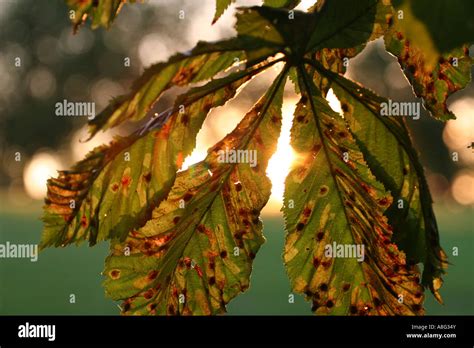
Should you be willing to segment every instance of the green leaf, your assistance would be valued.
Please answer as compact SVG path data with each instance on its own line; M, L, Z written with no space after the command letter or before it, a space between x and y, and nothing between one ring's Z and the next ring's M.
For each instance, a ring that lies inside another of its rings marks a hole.
M322 64L325 69L342 74L346 72L347 63L345 65L345 60L355 57L364 49L367 43L384 35L392 23L391 19L393 14L393 9L389 2L382 1L378 1L376 6L374 22L372 24L372 31L370 37L366 40L368 41L354 47L346 48L323 48L319 50L312 55L312 59L316 60ZM324 96L329 89L330 82L325 77L315 73L314 79L317 86L323 93ZM315 10L319 10L320 7L324 5L324 2L318 2Z
M168 198L155 209L152 217L143 228L132 232L124 243L113 245L111 254L106 260L104 284L108 295L115 300L124 300L123 314L184 315L207 315L225 312L225 305L240 292L248 288L252 261L264 240L259 215L270 196L271 184L265 173L268 161L275 149L281 126L281 111L284 83L287 72L283 72L268 91L244 118L235 130L209 150L207 159L178 174L175 184ZM256 166L251 162L223 163L221 151L246 151L249 160L252 152L256 154Z
M285 8L292 9L296 7L302 1L300 0L264 0L263 6L264 5L265 6L277 8Z
M216 43L208 43L200 42L191 52L177 54L170 58L167 62L155 64L148 68L134 84L130 93L114 99L106 109L89 122L89 129L91 137L99 131L114 127L126 121L139 121L148 116L150 111L165 91L174 86L183 86L205 80L228 68L237 61L244 60L244 54L242 50L234 45L231 41Z
M363 44L369 40L374 30L374 24L380 0L361 0L356 2L342 1L324 1L321 6L318 5L319 11L315 12L314 23L310 29L311 34L307 43L306 49L310 51L316 51L325 48L350 48Z
M101 26L107 28L109 28L111 24L119 12L122 6L127 1L123 0L66 0L67 4L74 12L74 16L71 20L74 26L74 31L77 31L78 27L90 17L92 21L91 27L95 29ZM133 0L129 2L136 2Z
M340 76L326 71L326 76L332 83L332 87L341 104L345 119L367 162L378 181L382 182L387 190L391 192L394 200L386 213L390 223L394 228L394 240L401 250L405 252L409 264L423 263L423 271L422 284L430 288L437 299L441 302L441 297L438 291L442 283L441 277L447 267L447 258L439 243L439 234L432 206L432 201L422 167L409 135L408 130L403 119L395 117L382 117L380 113L381 105L388 102L385 98L379 97L372 92L353 82ZM323 74L324 70L318 70Z
M394 0L393 3L396 9L408 10L409 21L415 20L421 23L426 29L437 51L441 53L447 53L467 43L474 43L474 2L467 0L459 0L455 1L449 0L438 0L435 2L428 0L407 1L405 0ZM414 29L418 29L419 25L412 23L415 25ZM408 22L403 26L406 27Z
M421 304L423 299L422 287L418 283L416 266L410 266L406 264L404 255L391 240L392 232L383 214L391 201L390 195L371 173L357 144L340 116L330 109L326 101L320 96L305 69L299 68L299 80L302 97L295 111L295 121L292 129L291 142L301 160L291 171L286 181L284 213L288 233L285 246L284 259L294 291L305 294L313 303L312 309L316 314L357 315L410 315L423 313ZM347 251L345 255L338 254L341 247ZM329 254L329 245L333 248L334 255Z
M220 18L225 11L231 4L232 3L236 1L234 0L216 0L216 9L214 17L212 23L213 24Z
M124 239L130 230L145 224L154 206L166 197L174 182L176 173L183 161L193 151L196 136L210 109L222 105L234 96L238 89L253 76L263 70L264 66L232 74L222 79L214 80L203 86L194 88L177 99L184 109L178 108L156 129L145 130L145 135L137 133L119 140L107 147L98 147L69 171L60 172L59 178L48 180L48 193L43 220L45 224L41 248L52 245L57 246L88 240L91 244L114 237Z
M403 18L399 19L399 11L393 18L394 26L385 36L386 49L397 57L400 65L418 97L422 97L426 108L435 118L442 120L454 119L455 117L452 112L448 110L446 103L448 97L457 91L467 86L471 77L471 67L474 61L469 55L469 45L474 43L474 36L459 32L457 19L452 23L443 25L439 22L440 18L452 19L463 18L472 6L472 2L460 1L453 2L439 1L435 3L417 0L416 5L411 5L411 2L401 1L395 10L402 11ZM419 20L422 11L424 20ZM457 42L457 46L452 46L453 42ZM436 25L432 22L436 20ZM453 14L452 18L449 14Z

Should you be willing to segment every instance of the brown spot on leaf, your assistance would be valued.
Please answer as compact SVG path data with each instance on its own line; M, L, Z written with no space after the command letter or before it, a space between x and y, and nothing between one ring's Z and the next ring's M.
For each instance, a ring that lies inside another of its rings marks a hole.
M186 203L187 202L192 199L193 195L192 193L188 192L187 191L183 197L183 199Z
M242 189L242 184L239 182L235 184L235 188L237 192L240 192Z
M313 265L316 269L319 265L320 263L320 261L318 258L314 258L313 261Z
M144 292L143 297L148 300L152 298L154 293L155 292L151 289L148 289L148 290Z
M173 223L176 224L179 222L180 218L179 216L175 216L173 219Z
M322 262L321 265L325 268L329 268L332 262L331 260L326 260Z
M350 288L351 285L349 283L345 283L342 288L344 292L347 292Z
M328 187L324 185L320 187L319 192L320 195L325 195L328 191Z
M128 175L124 175L121 180L121 183L123 187L127 187L131 184L132 180L132 178Z
M328 285L326 283L322 283L319 287L320 290L326 292L328 289Z
M338 131L338 136L341 138L346 138L348 134L346 134L348 133L344 131L340 131L339 133ZM345 152L348 150L346 148L346 151L342 151Z
M120 276L120 272L121 274L120 270L116 269L112 270L111 270L109 274L112 279L114 279L114 280L119 278Z
M175 315L175 309L173 305L171 304L169 305L168 306L168 313L171 315Z
M81 223L80 221L82 228L86 228L88 224L87 223L87 218L84 214L81 218Z
M386 18L386 22L389 27L393 25L393 17L392 15L388 15Z
M228 251L224 250L220 252L220 257L222 258L226 258L227 256L227 252Z
M183 114L181 118L181 122L185 125L187 125L189 121L189 116L187 114Z
M303 210L303 214L305 218L306 216L306 218L310 216L312 211L311 208L307 207Z
M305 224L301 222L296 225L296 230L299 231L303 230L305 225Z
M323 231L319 231L316 235L316 237L317 241L321 241L322 240L324 236L324 232Z
M328 300L326 303L326 307L331 308L334 306L334 302L332 300Z
M147 276L147 279L151 281L152 280L156 279L157 275L158 277L158 272L157 270L153 270L149 272Z
M148 173L143 175L144 180L147 184L148 183L151 181L151 172Z

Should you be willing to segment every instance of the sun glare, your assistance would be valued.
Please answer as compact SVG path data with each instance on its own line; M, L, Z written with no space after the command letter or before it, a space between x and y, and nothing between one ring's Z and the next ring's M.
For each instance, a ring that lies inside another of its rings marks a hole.
M295 158L295 153L290 144L290 133L292 122L293 113L296 105L295 100L289 99L291 100L285 100L282 109L282 127L280 136L278 140L276 151L270 160L266 172L272 183L272 193L268 205L265 209L267 213L277 213L280 209L282 205L285 185L285 179Z
M285 186L285 179L293 163L296 159L297 155L290 145L290 134L293 116L297 101L296 97L285 98L282 109L282 124L281 133L277 143L277 149L268 164L266 172L272 184L272 190L270 199L264 210L264 214L278 214L282 206ZM181 170L186 170L189 166L205 159L207 152L207 148L213 144L209 141L213 138L211 126L209 123L205 123L198 137L196 147L192 154L185 159ZM340 103L331 89L327 95L326 99L333 110L340 113L341 109ZM236 125L233 124L238 122L238 117L232 117L232 123L226 118L226 127L230 129Z
M61 167L61 164L58 158L51 154L44 152L35 155L27 165L24 172L24 180L23 180L27 194L34 199L41 199L45 197L47 189L46 190L46 185L48 178L57 176L57 169Z

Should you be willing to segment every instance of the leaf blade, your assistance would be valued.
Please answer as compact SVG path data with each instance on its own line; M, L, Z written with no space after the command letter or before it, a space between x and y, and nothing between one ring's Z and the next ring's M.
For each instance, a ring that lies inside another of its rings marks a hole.
M169 197L154 212L153 218L141 229L130 236L125 245L133 245L131 256L123 256L123 244L114 247L106 262L104 286L108 295L116 300L124 300L124 314L217 314L225 311L225 304L248 287L252 260L263 242L262 225L257 216L270 196L270 181L264 174L266 165L276 146L275 138L279 132L281 124L281 106L285 74L281 75L267 93L246 116L234 131L209 150L206 160L191 167L186 171L180 173ZM221 149L258 150L258 169L249 167L248 163L228 164L219 163L218 154ZM186 203L183 209L178 208L180 201ZM180 302L180 295L184 295L185 300ZM155 241L167 239L161 244ZM235 254L236 247L240 252ZM146 243L152 244L145 248Z
M366 165L362 154L348 132L342 119L332 111L324 100L315 94L315 90L304 76L305 72L300 68L300 88L303 96L295 112L295 121L292 131L292 144L303 157L302 164L291 171L286 181L284 214L288 233L286 238L284 258L289 276L295 291L303 293L313 301L313 310L318 314L355 314L362 315L413 314L422 312L422 294L416 280L416 269L406 267L403 255L391 241L391 231L383 214L390 197L375 179ZM365 245L365 261L360 263L354 258L332 258L326 252L327 244L336 247L335 242L339 245ZM397 293L405 298L403 305L397 301ZM343 160L343 152L350 154L347 163ZM294 208L290 208L290 200L294 200ZM308 142L308 133L313 135Z

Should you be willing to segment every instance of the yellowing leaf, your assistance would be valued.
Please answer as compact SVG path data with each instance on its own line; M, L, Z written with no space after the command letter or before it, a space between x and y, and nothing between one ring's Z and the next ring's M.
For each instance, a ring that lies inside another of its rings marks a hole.
M180 103L185 109L177 108L157 129L145 130L145 135L137 133L119 140L107 147L100 147L93 151L70 171L61 172L57 179L50 179L48 183L48 196L44 217L45 227L41 245L45 247L51 245L59 246L88 239L91 244L114 237L123 239L132 228L143 226L148 219L154 206L166 197L174 182L176 171L180 168L184 158L193 151L196 136L210 109L221 105L234 96L238 88L263 69L258 67L252 70L239 72L217 80L212 81L204 86L195 88L179 98Z
M126 241L113 246L111 255L107 259L104 273L106 292L115 300L124 300L123 314L180 315L205 315L223 313L227 303L240 292L248 288L252 261L264 240L259 215L270 195L271 184L265 174L267 164L276 147L275 139L279 134L281 123L281 108L284 83L287 75L284 71L269 90L249 112L234 131L210 149L206 159L178 175L169 197L154 210L152 218L141 229L132 231ZM224 157L224 153L244 157Z
M380 111L382 103L387 103L387 100L376 95L372 92L353 82L340 76L326 72L326 76L333 82L331 86L341 103L345 119L359 146L369 166L376 177L394 197L393 203L386 213L392 226L394 226L394 240L401 250L406 252L408 264L424 263L422 283L431 289L436 298L441 302L441 297L438 291L442 282L441 277L447 267L447 258L439 243L439 234L432 206L432 201L422 167L413 146L404 120L396 117L382 117Z
M71 20L74 25L74 31L76 31L81 24L87 20L87 18L91 18L92 22L91 27L95 29L101 26L107 28L109 28L111 24L119 12L126 0L67 0L66 2L73 12L70 16ZM129 1L132 2L136 2L133 0Z
M471 67L474 61L469 55L469 45L474 43L474 37L467 38L462 35L465 41L454 47L448 44L446 38L444 42L436 41L437 37L433 37L427 26L415 16L410 2L404 1L396 7L398 13L393 17L394 25L385 36L386 49L397 57L400 65L418 97L422 97L426 108L436 119L445 120L456 118L452 112L448 110L446 102L449 96L457 91L466 87L471 78ZM424 2L425 17L438 18L447 16L443 11L452 7L456 8L464 2L448 3L441 1L435 4ZM449 47L449 51L440 51L438 46ZM462 13L462 5L457 13ZM443 2L445 6L436 6ZM451 26L458 26L454 22Z
M423 294L416 266L407 265L404 255L391 240L392 230L383 214L393 199L371 173L360 150L342 118L330 109L326 101L317 92L306 71L301 67L299 80L302 97L295 111L295 120L292 130L292 144L301 159L291 171L286 181L284 214L288 233L286 240L284 258L294 291L306 294L313 304L312 310L319 314L360 315L410 315L422 313Z

